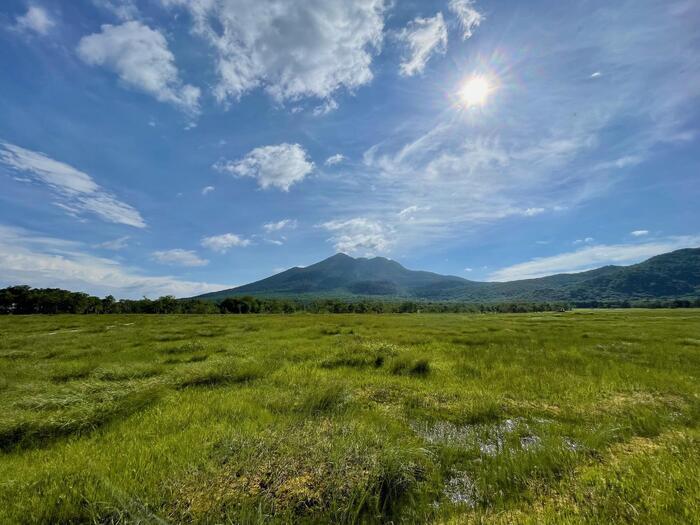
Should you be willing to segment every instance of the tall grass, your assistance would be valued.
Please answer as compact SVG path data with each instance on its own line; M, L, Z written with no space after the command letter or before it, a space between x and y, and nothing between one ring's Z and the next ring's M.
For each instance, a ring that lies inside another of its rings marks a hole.
M512 315L182 316L108 316L2 317L0 326L0 523L291 523L694 523L700 514L700 386L700 311L629 310Z

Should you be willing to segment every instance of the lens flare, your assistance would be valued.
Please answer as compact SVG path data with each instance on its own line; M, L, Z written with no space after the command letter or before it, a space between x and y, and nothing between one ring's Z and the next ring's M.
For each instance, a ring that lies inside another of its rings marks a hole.
M490 94L493 90L492 84L489 79L483 76L473 76L465 82L459 91L459 97L463 105L467 107L483 106L486 102Z

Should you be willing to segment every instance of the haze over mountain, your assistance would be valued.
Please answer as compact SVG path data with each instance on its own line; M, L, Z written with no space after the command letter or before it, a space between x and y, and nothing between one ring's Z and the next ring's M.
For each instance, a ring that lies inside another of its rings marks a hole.
M578 273L554 275L540 278L506 282L485 282L471 281L463 278L407 269L397 262L383 257L355 258L339 253L318 263L303 268L295 267L262 280L234 288L201 295L200 298L221 299L231 296L250 295L264 297L347 297L406 298L420 300L501 301L616 301L638 299L663 299L700 296L700 248L678 250L653 257L641 263L629 266L606 266L593 270Z

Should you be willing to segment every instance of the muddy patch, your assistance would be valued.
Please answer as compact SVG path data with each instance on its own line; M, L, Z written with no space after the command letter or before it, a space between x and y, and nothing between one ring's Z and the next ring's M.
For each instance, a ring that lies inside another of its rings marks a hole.
M508 450L516 450L529 451L539 449L542 444L541 438L534 433L527 422L521 418L511 418L495 424L456 425L446 421L440 421L432 425L414 423L412 427L415 433L432 445L442 445L476 450L480 454L486 456L494 456Z

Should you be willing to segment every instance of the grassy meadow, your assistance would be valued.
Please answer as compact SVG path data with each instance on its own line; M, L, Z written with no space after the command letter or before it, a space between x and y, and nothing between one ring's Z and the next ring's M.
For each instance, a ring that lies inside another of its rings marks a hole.
M700 310L582 311L511 315L209 315L0 316L0 523L511 523L700 523Z

